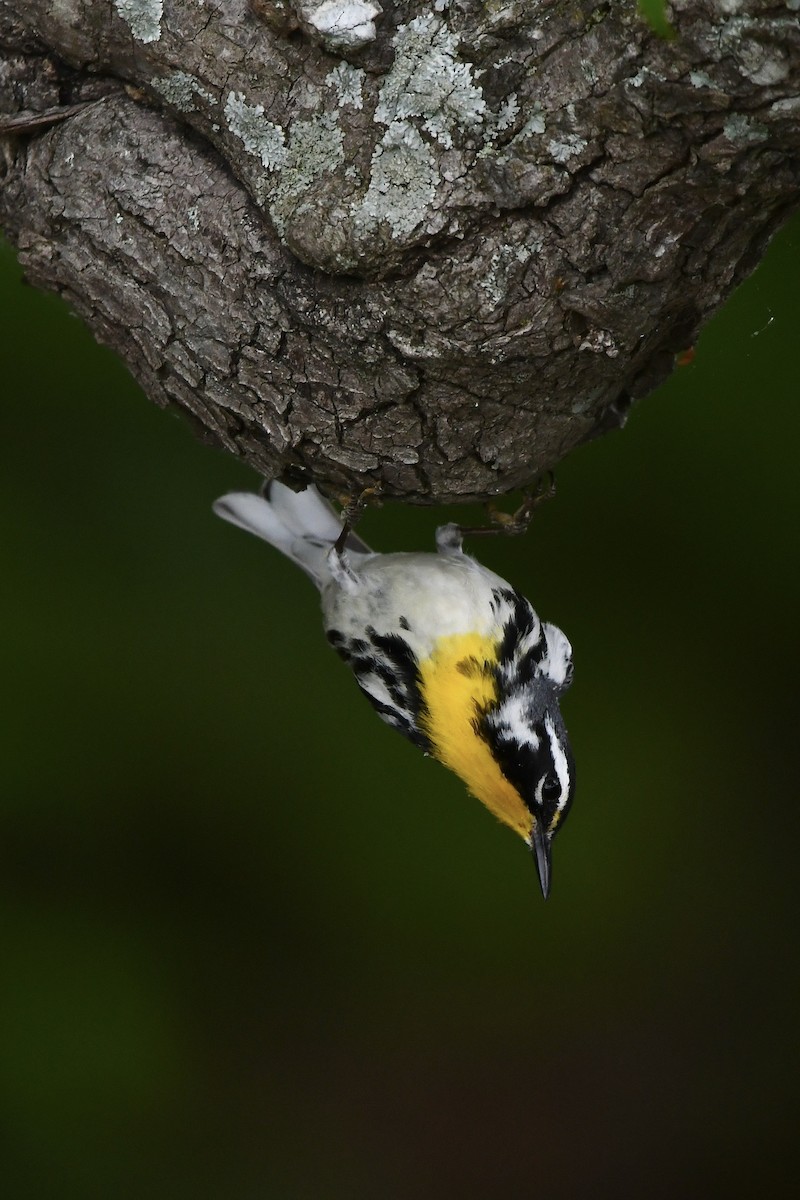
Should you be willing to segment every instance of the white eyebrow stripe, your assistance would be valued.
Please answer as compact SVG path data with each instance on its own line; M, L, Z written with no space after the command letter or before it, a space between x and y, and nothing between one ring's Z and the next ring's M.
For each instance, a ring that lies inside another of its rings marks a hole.
M551 717L547 716L545 720L545 729L549 738L552 759L561 790L557 807L558 811L562 810L566 804L569 796L569 785L570 781L568 760L558 738Z

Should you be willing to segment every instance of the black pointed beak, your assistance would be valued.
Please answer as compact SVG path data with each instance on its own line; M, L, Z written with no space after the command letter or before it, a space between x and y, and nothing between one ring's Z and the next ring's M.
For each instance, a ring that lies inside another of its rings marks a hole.
M535 822L532 832L532 839L531 846L534 853L543 896L546 900L550 891L551 875L551 848L549 836L540 828L539 822Z

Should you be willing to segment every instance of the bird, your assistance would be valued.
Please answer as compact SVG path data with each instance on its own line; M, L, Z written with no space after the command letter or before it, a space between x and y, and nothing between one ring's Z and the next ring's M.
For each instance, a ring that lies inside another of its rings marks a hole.
M435 552L374 553L353 531L346 510L340 515L312 484L299 492L274 479L259 492L235 492L224 495L212 505L217 516L271 544L304 571L320 591L325 634L380 717L420 749L454 771L483 805L524 840L534 856L542 893L547 899L552 877L551 845L570 809L575 791L575 765L559 704L573 677L572 646L558 626L540 620L530 603L508 583L463 550L463 528L451 522L436 529Z

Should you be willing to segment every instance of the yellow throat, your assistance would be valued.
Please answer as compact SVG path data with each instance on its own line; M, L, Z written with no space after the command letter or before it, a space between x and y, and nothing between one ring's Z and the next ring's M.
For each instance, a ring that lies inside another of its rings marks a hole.
M477 633L450 635L439 639L431 656L419 664L422 698L426 707L419 722L431 742L433 755L462 778L471 792L501 821L509 826L526 840L531 836L532 817L515 787L505 778L484 739L475 732L472 722L497 701L497 686L493 668L497 663L497 642Z

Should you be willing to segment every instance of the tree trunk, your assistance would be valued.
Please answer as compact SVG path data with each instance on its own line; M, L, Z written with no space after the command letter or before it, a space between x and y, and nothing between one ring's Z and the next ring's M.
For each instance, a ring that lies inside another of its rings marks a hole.
M631 0L496 0L290 3L286 0L0 0L0 222L16 244L30 280L65 296L99 338L120 353L150 398L190 414L206 436L269 476L310 477L338 494L377 485L386 495L417 502L486 498L525 484L579 443L622 421L628 405L664 380L680 351L758 260L770 237L800 199L800 0L676 0L668 7L677 36L668 42L653 34Z

